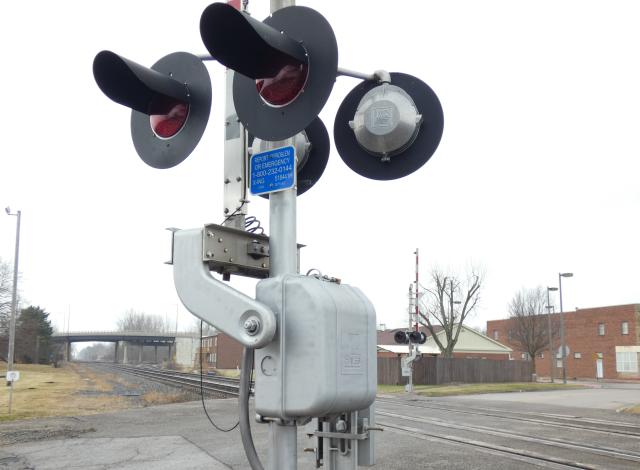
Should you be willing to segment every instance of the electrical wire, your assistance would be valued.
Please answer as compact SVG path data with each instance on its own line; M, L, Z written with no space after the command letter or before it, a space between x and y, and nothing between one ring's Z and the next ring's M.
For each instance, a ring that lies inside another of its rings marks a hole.
M245 231L253 234L257 234L264 235L264 229L261 225L261 221L254 216L248 216L245 218L244 227ZM228 220L235 216L239 214L245 205L248 201L245 200L235 211L224 219L220 225L224 225Z
M219 225L224 225L227 221L239 213L248 201L246 200L244 200L240 206L233 212L223 220L223 222Z
M223 432L228 432L239 426L243 447L252 470L264 470L254 445L250 424L249 399L251 392L251 387L253 371L254 353L253 349L243 348L239 393L239 413L238 422L231 428L224 430L218 427L209 416L205 406L203 394L202 354L200 354L200 385L201 399L204 411L212 425L217 429ZM249 216L245 218L244 228L248 233L264 235L264 229L261 225L260 221L254 216ZM245 200L231 215L227 216L220 225L224 225L229 219L233 217L241 211L247 201ZM202 350L203 323L201 319L200 324L201 352Z
M254 350L245 347L243 350L241 369L239 397L239 405L240 409L239 416L241 440L248 460L252 470L264 470L254 444L251 430L250 421L249 398L251 390L251 377L253 372L254 354Z
M239 419L231 428L224 429L215 424L208 412L205 405L203 387L203 369L202 360L203 338L203 322L201 319L200 324L200 356L199 360L200 378L200 393L202 405L204 411L209 421L213 427L219 431L224 432L229 432L235 429L240 423Z
M245 220L245 231L255 234L258 232L258 234L264 234L264 229L261 225L261 221L254 216L248 216Z
M322 273L319 269L315 268L312 268L307 271L306 276L310 276L312 272L316 271L318 273L314 275L311 276L318 278L322 278L323 277Z
M202 354L203 345L202 341L203 337L203 322L201 319L200 324L200 392L203 409L208 419L214 428L222 432L230 432L239 426L244 449L252 470L264 470L257 453L253 441L250 424L249 413L249 398L251 391L252 376L253 372L254 351L251 349L243 348L242 364L239 394L239 418L235 425L228 429L222 429L214 423L207 411L204 400ZM261 225L260 220L253 216L249 216L245 218L245 231L252 233L264 234L264 229ZM226 217L220 225L224 225L227 221L239 213L248 201L245 200L233 213Z
M334 283L339 284L341 284L342 280L340 278L324 275L322 273L319 269L315 268L312 268L307 271L306 276L309 276L320 280ZM315 271L318 274L310 274Z

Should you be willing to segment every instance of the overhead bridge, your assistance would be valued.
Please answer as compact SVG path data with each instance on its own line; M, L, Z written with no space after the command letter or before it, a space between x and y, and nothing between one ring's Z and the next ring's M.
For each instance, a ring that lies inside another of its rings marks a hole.
M113 342L115 345L113 357L113 363L142 363L147 350L153 347L153 355L151 359L147 358L146 362L158 363L165 360L169 362L185 362L183 361L176 361L181 344L185 350L192 350L198 337L188 333L162 333L131 331L82 331L78 332L60 332L52 334L51 341L65 345L62 352L64 361L71 361L71 344L78 342ZM185 351L182 356L193 356L190 352ZM158 354L158 347L161 347L161 355Z

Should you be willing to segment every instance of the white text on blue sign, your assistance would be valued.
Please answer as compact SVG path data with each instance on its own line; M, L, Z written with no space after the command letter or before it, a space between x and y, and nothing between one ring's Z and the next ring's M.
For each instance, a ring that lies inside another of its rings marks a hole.
M295 185L295 177L296 169L294 148L290 146L271 150L253 155L250 161L250 192L255 195L280 191L291 188Z

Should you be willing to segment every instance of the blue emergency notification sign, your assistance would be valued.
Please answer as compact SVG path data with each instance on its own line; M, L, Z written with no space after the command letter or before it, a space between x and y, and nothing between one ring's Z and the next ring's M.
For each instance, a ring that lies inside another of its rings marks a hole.
M270 193L280 191L291 188L295 185L296 167L295 156L295 149L291 146L287 146L252 155L250 162L250 172L249 187L251 194L257 195Z

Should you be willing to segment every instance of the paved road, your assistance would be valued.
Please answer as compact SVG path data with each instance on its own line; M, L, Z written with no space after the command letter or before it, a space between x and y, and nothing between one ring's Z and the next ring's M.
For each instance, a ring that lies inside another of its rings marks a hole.
M519 401L496 401L496 397L448 399L430 399L405 395L398 397L381 396L378 400L378 420L386 429L377 439L378 469L392 470L421 469L500 469L568 468L566 463L587 462L589 469L640 469L640 417L621 415L606 409L567 407L565 398L555 398L561 405L535 403L531 394L521 392ZM0 469L81 469L85 470L134 469L249 469L241 447L239 432L222 433L214 430L207 421L199 401L132 410L110 414L57 419L31 420L0 425ZM237 412L235 399L207 401L207 409L221 427L234 424ZM314 446L301 430L299 434L299 470L315 468L312 454L303 453L302 448ZM267 456L266 425L254 425L254 436L260 455ZM585 397L601 389L586 390Z

